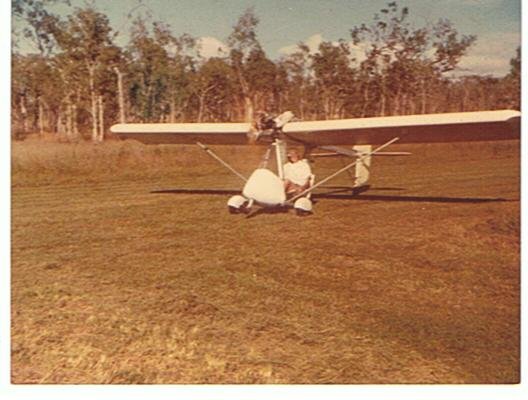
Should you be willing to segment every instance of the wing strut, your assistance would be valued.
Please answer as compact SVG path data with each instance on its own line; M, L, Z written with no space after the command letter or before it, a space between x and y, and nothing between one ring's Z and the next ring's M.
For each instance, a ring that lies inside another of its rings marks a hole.
M316 184L288 200L285 204L292 204L298 199L305 196L312 191L323 184L332 179L343 172L351 168L361 161L365 158L375 154L384 148L400 139L396 137L391 140L378 147L370 152L361 154L356 160L320 181Z
M247 181L247 178L245 177L237 171L226 162L224 161L211 150L206 146L199 142L195 143L201 148L208 154L215 159L221 164L232 172L245 182Z

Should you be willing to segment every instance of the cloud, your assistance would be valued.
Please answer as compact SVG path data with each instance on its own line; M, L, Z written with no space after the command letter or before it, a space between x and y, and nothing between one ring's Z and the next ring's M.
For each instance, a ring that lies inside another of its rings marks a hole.
M200 55L205 58L218 57L225 56L229 51L229 47L221 41L213 37L202 37L197 40L200 51Z
M457 69L452 74L458 76L471 74L501 76L506 75L510 69L510 60L516 56L516 49L520 44L520 33L514 32L493 32L491 33L479 35L477 41L469 50L466 56L462 57ZM351 58L354 58L358 64L365 59L365 51L368 46L367 42L356 45L349 41L349 47L351 51ZM303 41L309 48L311 54L316 53L321 42L326 41L320 32L312 35ZM289 55L297 51L299 47L295 44L282 47L278 50L279 54L284 55ZM429 56L433 56L434 48L428 51ZM334 45L338 42L332 42Z
M310 50L311 54L317 51L319 47L319 46L324 40L322 34L318 33L318 34L313 35L307 39L304 43L307 45Z
M477 74L484 75L493 75L498 77L506 75L510 69L510 60L516 56L516 49L520 44L520 33L510 32L512 33L495 33L479 36L476 44L469 49L468 54L461 59L455 75Z
M369 44L365 43L361 43L357 45L354 45L352 41L350 43L349 41L349 46L351 54L351 58L354 58L357 64L361 63L362 61L366 59L366 51L369 45Z

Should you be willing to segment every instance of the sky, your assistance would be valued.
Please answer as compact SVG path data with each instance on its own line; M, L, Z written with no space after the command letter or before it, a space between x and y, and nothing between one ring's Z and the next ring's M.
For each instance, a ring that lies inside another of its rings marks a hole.
M350 40L350 29L363 23L371 22L375 13L384 8L389 0L174 0L70 0L71 6L54 6L52 10L64 16L70 13L73 8L91 4L109 17L112 27L120 33L115 40L120 46L127 43L131 20L128 16L151 14L153 19L169 24L175 36L186 33L200 39L203 56L213 56L218 54L218 49L227 50L227 39L238 17L251 6L260 20L258 28L258 38L270 58L275 60L288 53L300 42L305 42L315 49L322 40L335 41L341 39ZM462 60L458 74L472 73L502 76L509 72L509 63L520 43L521 16L520 11L520 0L399 0L398 5L409 7L411 23L416 27L421 27L445 17L449 19L461 34L472 34L477 36L477 41ZM28 41L19 48L24 52L35 50Z

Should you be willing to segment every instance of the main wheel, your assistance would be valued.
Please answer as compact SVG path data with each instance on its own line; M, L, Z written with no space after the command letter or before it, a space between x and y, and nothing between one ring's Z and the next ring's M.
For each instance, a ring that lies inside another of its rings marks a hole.
M308 216L309 215L313 213L310 211L308 211L300 209L296 209L296 215L302 217Z

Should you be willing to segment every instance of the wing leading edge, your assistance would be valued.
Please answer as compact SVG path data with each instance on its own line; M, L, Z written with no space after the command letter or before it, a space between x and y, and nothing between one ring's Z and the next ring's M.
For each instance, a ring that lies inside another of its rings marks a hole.
M399 143L455 142L462 141L485 141L519 139L520 135L520 112L512 110L454 113L382 117L306 122L294 122L284 126L284 132L290 139L316 145L343 145L382 144L396 136L400 138Z
M414 143L509 140L520 138L520 112L512 110L488 111L398 116L316 121L291 122L285 125L282 131L289 140L318 146L327 145L342 145L383 144L397 135L400 139L399 143ZM111 131L123 139L133 139L149 144L191 144L199 141L209 144L248 144L247 134L251 125L247 123L185 123L179 124L161 123L159 124L118 124L111 127Z

